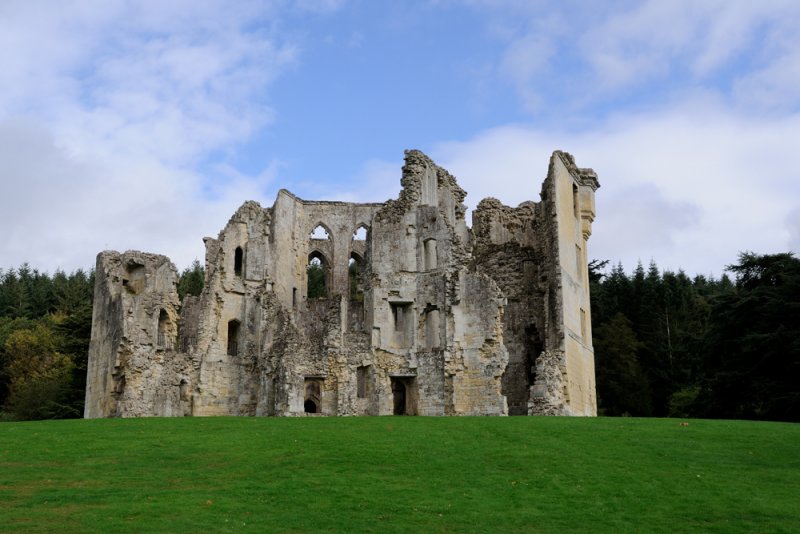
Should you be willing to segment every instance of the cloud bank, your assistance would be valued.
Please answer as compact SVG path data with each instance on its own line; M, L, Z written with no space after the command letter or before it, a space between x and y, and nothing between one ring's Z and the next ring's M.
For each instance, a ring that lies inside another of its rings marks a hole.
M0 265L8 268L24 261L46 270L92 267L93 259L86 250L139 248L168 254L183 264L203 254L201 236L216 232L244 198L261 198L273 172L269 165L251 177L231 170L224 162L256 131L269 124L272 111L264 94L272 81L295 62L295 47L264 25L253 28L253 20L275 15L251 3L195 2L64 2L57 5L34 2L11 2L0 8L0 46L18 53L4 56L0 73L0 172L3 194L0 198L0 225L6 235Z

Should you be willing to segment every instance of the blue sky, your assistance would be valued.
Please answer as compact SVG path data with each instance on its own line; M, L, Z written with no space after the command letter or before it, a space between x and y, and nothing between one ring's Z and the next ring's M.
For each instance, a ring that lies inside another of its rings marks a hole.
M573 152L579 165L594 167L601 181L589 257L621 261L629 269L654 259L660 267L719 276L741 249L759 252L800 251L800 169L793 157L800 147L800 3L789 1L538 2L534 1L239 1L10 1L0 8L0 126L0 229L0 268L27 262L44 270L90 268L98 250L139 249L166 254L181 268L203 255L202 236L216 235L239 204L251 198L269 207L278 189L285 188L304 198L378 202L397 195L404 148L420 148L453 173L468 192L469 208L488 195L511 205L537 198L552 150Z

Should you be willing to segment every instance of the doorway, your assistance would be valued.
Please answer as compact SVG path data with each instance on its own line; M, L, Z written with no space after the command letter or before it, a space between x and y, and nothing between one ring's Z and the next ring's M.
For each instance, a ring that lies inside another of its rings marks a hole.
M393 415L417 415L416 398L416 386L414 377L391 377L391 386L393 401Z
M393 379L392 382L393 404L393 415L406 415L406 388L404 383L398 379Z

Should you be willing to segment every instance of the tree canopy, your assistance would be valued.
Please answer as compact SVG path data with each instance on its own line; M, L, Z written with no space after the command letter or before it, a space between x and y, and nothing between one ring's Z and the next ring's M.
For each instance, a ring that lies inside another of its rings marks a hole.
M641 264L628 276L619 264L605 274L598 271L606 265L593 263L591 290L598 397L601 414L613 415L722 417L800 421L800 389L797 385L800 377L800 261L789 253L766 255L741 253L738 263L726 267L735 277L734 281L725 276L718 280L697 276L691 279L683 272L660 272L654 262L645 270Z

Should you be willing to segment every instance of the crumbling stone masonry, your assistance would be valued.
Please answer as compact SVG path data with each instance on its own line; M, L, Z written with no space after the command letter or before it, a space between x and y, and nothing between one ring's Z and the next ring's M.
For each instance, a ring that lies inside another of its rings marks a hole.
M110 417L209 415L591 415L596 415L594 360L592 348L586 246L595 214L594 194L599 185L594 171L577 167L569 153L554 152L538 203L526 202L513 209L492 198L482 200L473 214L473 229L466 227L464 196L454 177L419 151L406 151L399 199L367 204L302 200L283 189L270 209L249 200L242 205L216 239L206 237L206 282L201 296L177 299L177 270L166 256L137 252L101 252L97 257L94 315L88 367L85 418ZM309 299L307 285L310 262L323 273L322 297Z

